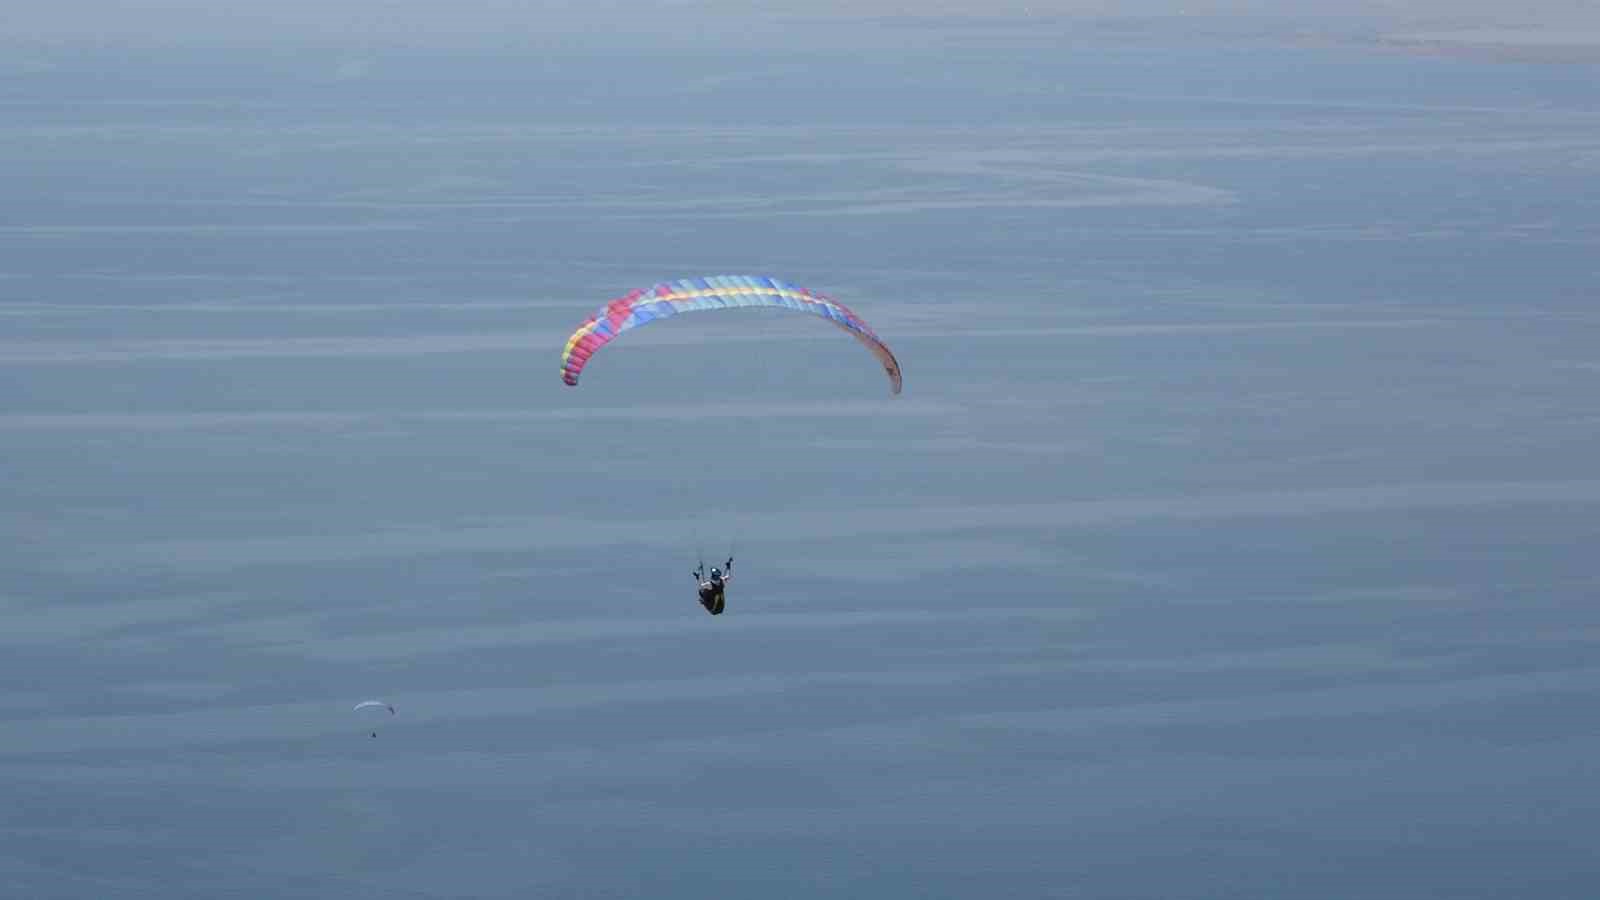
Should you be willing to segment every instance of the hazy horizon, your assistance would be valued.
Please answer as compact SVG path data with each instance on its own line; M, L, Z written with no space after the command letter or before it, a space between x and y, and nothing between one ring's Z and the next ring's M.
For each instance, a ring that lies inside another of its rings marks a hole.
M961 31L998 25L1112 42L1139 36L1190 38L1211 33L1265 40L1425 43L1460 50L1579 48L1590 54L1600 47L1600 9L1581 0L1537 0L1512 7L1487 0L1352 0L1336 3L1316 0L1017 0L821 3L805 0L764 3L755 8L726 0L676 0L653 3L642 0L548 0L535 4L472 0L442 6L417 0L341 0L335 4L296 0L267 4L165 0L132 8L105 0L65 0L56 3L26 2L14 10L0 41L16 50L38 43L70 49L96 45L174 49L210 45L223 46L343 48L353 53L406 49L491 49L495 47L692 47L717 42L719 53L758 48L773 40L818 41L818 47L871 39L873 26L935 25L952 30L941 39L959 38Z

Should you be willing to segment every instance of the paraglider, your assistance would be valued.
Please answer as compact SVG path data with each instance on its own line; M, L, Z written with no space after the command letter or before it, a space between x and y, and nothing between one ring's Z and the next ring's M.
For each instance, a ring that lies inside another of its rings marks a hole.
M887 346L859 316L838 302L807 289L765 276L726 275L687 279L657 284L650 288L635 290L605 305L583 322L567 340L562 356L562 378L565 384L576 387L581 371L599 349L632 328L682 313L752 307L782 308L807 313L826 319L855 337L878 359L889 379L893 395L901 393L902 379L899 363Z
M693 574L697 582L699 603L712 615L721 615L725 608L725 592L726 584L731 578L731 570L734 558L730 556L721 569L712 567L709 578L705 577L703 561Z
M354 712L360 713L369 718L382 710L387 710L390 716L396 715L395 707L385 702L377 700L368 700L357 704L353 709ZM371 732L371 738L377 738L375 727ZM372 712L363 712L368 710Z

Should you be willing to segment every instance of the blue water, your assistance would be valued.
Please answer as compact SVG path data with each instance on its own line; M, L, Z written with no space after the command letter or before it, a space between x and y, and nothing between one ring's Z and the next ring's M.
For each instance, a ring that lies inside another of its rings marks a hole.
M0 765L11 800L0 814L0 884L29 897L979 896L1592 896L1600 875L1587 839L1600 823L1591 708L1600 691L1590 549L1600 535L1593 172L1600 148L1591 70L1197 42L1128 43L886 29L831 46L825 28L791 47L509 55L378 54L353 68L331 51L63 53L56 69L6 76L0 219L0 571ZM878 328L904 365L899 398L859 344L807 317L734 313L661 322L612 344L570 389L557 376L564 337L600 303L658 280L721 272L771 273L839 298ZM734 550L738 559L727 615L710 619L695 604L689 569ZM350 707L372 696L397 706L375 737Z

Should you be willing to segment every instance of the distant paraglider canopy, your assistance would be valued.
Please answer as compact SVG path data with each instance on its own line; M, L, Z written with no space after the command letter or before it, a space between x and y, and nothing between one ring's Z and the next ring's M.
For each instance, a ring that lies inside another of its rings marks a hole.
M364 717L368 717L381 714L381 711L386 710L392 717L396 713L395 708L386 702L375 700L369 700L356 704L353 708L353 712L362 713ZM377 738L376 729L371 731L371 737Z
M804 288L764 276L724 275L662 283L632 292L605 305L582 323L566 342L562 360L562 380L569 386L577 385L580 374L594 353L629 329L682 313L746 307L782 308L809 313L828 320L856 338L876 356L888 376L893 394L901 393L902 381L900 366L889 348L859 316L838 302Z

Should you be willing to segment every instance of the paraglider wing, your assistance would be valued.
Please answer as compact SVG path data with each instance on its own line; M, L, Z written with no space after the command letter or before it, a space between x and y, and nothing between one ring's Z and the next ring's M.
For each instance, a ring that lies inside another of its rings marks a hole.
M353 707L353 711L359 713L365 712L362 719L369 719L375 715L381 715L381 710L387 710L391 716L395 715L395 708L386 702L375 700L369 700L358 703ZM369 724L371 738L377 738L377 732L374 725Z
M607 304L583 322L567 340L562 359L562 379L568 386L575 386L584 367L597 351L629 329L682 313L745 307L783 308L809 313L828 320L860 341L879 361L888 376L893 394L901 393L902 381L900 366L890 349L860 317L839 302L794 285L763 276L726 275L682 280L658 284L648 289L636 290Z

